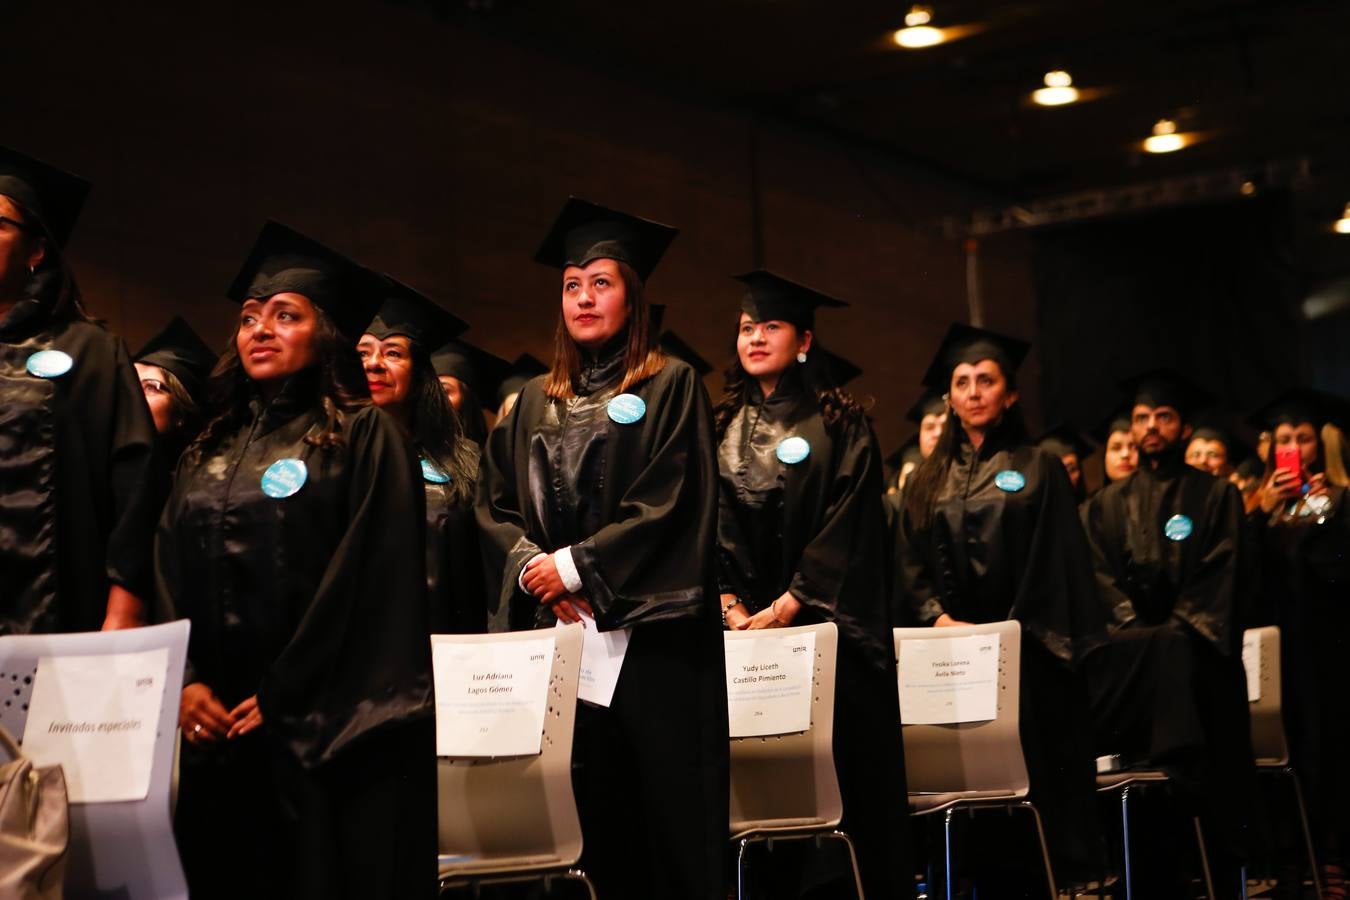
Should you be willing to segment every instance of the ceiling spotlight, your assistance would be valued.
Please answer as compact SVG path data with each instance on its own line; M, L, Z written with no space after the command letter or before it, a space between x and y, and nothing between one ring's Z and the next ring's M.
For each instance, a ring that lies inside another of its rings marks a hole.
M946 38L942 30L931 25L932 17L932 9L928 6L915 4L905 16L905 26L894 33L894 40L899 46L909 49L925 48L942 43Z
M1079 99L1079 91L1072 86L1072 77L1066 71L1056 70L1045 73L1043 87L1036 90L1032 93L1032 98L1035 103L1045 106L1056 106L1072 103Z
M1144 140L1143 147L1148 152L1157 154L1173 152L1183 148L1187 145L1187 136L1177 133L1175 122L1167 119L1160 119L1153 127L1151 136Z
M1333 224L1334 230L1340 234L1350 234L1350 203L1347 203L1341 218Z

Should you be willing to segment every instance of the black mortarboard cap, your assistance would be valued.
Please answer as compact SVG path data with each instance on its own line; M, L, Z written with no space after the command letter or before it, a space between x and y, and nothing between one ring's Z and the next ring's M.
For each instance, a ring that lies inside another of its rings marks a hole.
M1107 444L1111 434L1119 431L1128 433L1132 431L1132 421L1131 408L1122 407L1114 410L1089 432L1092 438L1103 447Z
M659 345L667 355L685 362L693 368L701 378L712 372L714 367L688 343L672 331L663 331L658 340Z
M737 280L747 285L749 289L742 299L741 310L757 322L776 320L790 322L801 330L813 329L815 310L820 307L841 308L850 304L765 270L757 270L735 276Z
M600 206L575 197L570 197L536 253L535 261L554 267L585 266L597 259L606 258L622 261L631 266L645 283L678 233L678 229Z
M1176 409L1188 422L1197 411L1212 401L1212 395L1184 374L1169 368L1156 368L1138 374L1120 382L1119 387L1126 397L1126 401L1131 407L1142 404L1150 407L1169 406Z
M1030 350L1030 343L994 332L960 323L952 323L921 383L943 395L950 389L951 376L956 366L965 363L973 364L990 358L998 363L1005 377L1012 378Z
M210 348L182 317L175 316L161 331L147 342L134 357L134 361L168 370L181 382L188 393L195 399L199 399L207 378L217 361L219 355Z
M1251 416L1248 421L1260 430L1271 430L1279 424L1292 424L1309 423L1318 428L1329 422L1343 429L1350 427L1350 406L1344 398L1322 391L1308 388L1293 388L1282 393Z
M404 335L428 354L441 347L467 330L467 324L423 294L391 277L384 275L382 293L384 298L374 318L365 331L381 341L393 335Z
M1065 425L1059 425L1046 430L1037 440L1037 446L1044 450L1057 456L1063 456L1071 453L1077 456L1080 461L1085 460L1094 450L1092 444L1088 441L1076 430Z
M906 413L906 419L917 425L921 425L923 420L926 416L944 414L947 410L947 404L942 395L927 389L916 402Z
M48 164L7 148L0 147L0 193L11 198L38 219L58 247L64 247L74 227L91 186L86 180Z
M824 368L827 380L831 386L838 388L843 387L864 373L861 368L849 360L826 348L817 346L811 352L819 355L819 359Z
M490 401L496 397L498 387L510 374L512 367L511 363L489 352L460 340L452 340L435 351L431 357L433 366L438 376L453 376L470 389L481 403Z
M355 342L366 330L383 299L381 286L384 281L367 269L316 241L276 221L268 221L263 227L242 267L226 293L229 298L241 304L250 299L263 299L285 292L301 294L323 310L343 334Z
M496 400L499 405L511 394L517 393L532 379L549 372L549 366L531 354L522 352L510 365L510 372L500 383L496 392Z

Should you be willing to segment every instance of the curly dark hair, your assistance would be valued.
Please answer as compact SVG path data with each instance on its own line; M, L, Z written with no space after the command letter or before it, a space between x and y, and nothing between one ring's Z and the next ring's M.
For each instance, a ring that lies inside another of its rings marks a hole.
M340 450L344 445L342 429L347 416L371 404L363 368L352 341L340 332L329 317L316 305L316 328L314 333L317 383L315 391L316 399L327 415L324 429L318 436L306 436L305 441L326 451ZM226 435L247 421L249 404L257 394L257 386L245 372L237 350L238 326L211 374L208 383L208 406L210 417L202 431L185 451L195 459L200 459L202 453L215 448Z
M844 425L871 421L866 409L849 393L833 383L826 364L822 344L817 340L805 363L799 365L803 383L816 397L826 429L833 436L837 436ZM741 364L733 339L730 365L724 370L725 387L714 408L714 421L717 438L721 440L734 417L748 400L752 380Z

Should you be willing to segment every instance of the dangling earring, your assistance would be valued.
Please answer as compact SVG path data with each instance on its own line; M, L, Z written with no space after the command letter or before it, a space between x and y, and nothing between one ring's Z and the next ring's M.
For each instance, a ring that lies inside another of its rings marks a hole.
M807 360L807 354L804 352L797 352L796 359L799 364L804 364Z

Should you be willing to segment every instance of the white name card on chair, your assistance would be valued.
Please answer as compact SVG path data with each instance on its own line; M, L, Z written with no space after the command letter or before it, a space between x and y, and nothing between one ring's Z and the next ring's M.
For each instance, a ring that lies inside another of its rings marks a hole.
M904 724L951 724L993 720L997 718L998 688L999 635L991 634L903 641L900 646L898 671L901 718Z
M1246 678L1247 699L1249 703L1261 700L1261 672L1262 658L1260 637L1256 630L1252 629L1244 633L1241 656Z
M63 769L70 803L98 803L144 800L149 792L155 744L166 684L169 653L166 647L142 652L83 656L40 657L35 675L22 749L38 765L60 764Z
M796 733L809 731L815 658L815 633L811 631L785 634L767 630L727 634L725 648L730 737L737 738Z
M555 645L554 636L511 642L457 642L452 635L432 635L437 744L437 755L453 757L495 757L536 755L540 754Z

